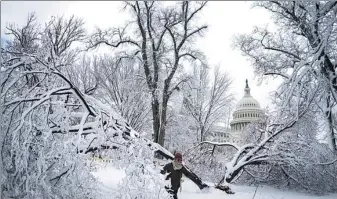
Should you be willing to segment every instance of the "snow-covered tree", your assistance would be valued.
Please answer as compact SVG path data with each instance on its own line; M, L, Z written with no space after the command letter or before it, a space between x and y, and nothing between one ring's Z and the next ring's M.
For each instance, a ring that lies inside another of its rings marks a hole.
M99 95L115 109L121 113L122 117L126 119L132 128L139 132L143 132L150 129L148 125L151 122L149 116L151 110L150 105L150 96L146 89L146 82L140 67L136 61L132 59L122 59L118 58L114 59L110 57L105 57L100 59L98 64L95 65L94 72L102 89L99 89Z
M273 144L268 146L271 153L277 154L263 164L251 165L243 168L243 172L238 181L238 183L253 183L258 184L263 183L284 188L284 187L294 189L303 189L307 191L320 194L328 192L334 192L337 190L336 183L336 178L333 177L336 175L337 162L332 151L324 144L317 142L319 141L315 138L319 127L314 116L315 112L308 113L302 118L291 128L278 137L274 139Z
M314 109L320 108L325 116L327 127L326 135L328 144L331 149L336 152L336 138L335 125L333 116L337 97L336 75L337 29L337 3L333 1L307 2L287 1L283 2L275 1L267 2L256 2L255 6L264 8L272 13L276 27L275 31L265 28L256 27L251 34L241 35L235 39L234 45L242 51L243 55L248 57L252 63L256 74L260 77L269 76L280 77L284 80L280 88L276 94L282 98L282 108L293 111L293 114L300 114L296 107L296 103L292 103L295 99L299 104L315 92L316 96L312 105Z
M169 112L169 115L167 123L167 127L166 131L169 132L166 134L165 141L165 148L174 153L174 151L180 151L182 152L190 148L197 143L197 130L193 124L194 124L193 118L191 116L184 112L177 113L173 113Z
M321 144L315 138L318 128L317 122L314 116L317 112L308 110L312 102L306 102L307 107L299 107L302 113L297 117L296 115L292 116L290 112L276 112L276 115L270 115L266 128L262 128L258 125L253 125L246 129L252 131L249 138L243 145L239 145L227 142L220 143L205 141L200 143L196 146L186 152L188 164L198 171L207 168L217 169L215 171L208 173L203 172L199 173L201 177L206 176L214 181L218 180L218 185L235 182L238 178L240 182L266 183L279 186L286 186L289 188L303 188L310 192L321 193L331 191L336 191L336 187L330 183L336 180L333 176L336 174L337 158L333 153ZM229 152L229 148L235 152L229 157L223 158L224 153ZM219 148L225 148L228 150L219 150ZM314 95L309 98L313 101Z
M13 54L2 51L8 58L2 61L1 90L2 120L1 128L2 136L2 149L1 154L3 169L2 176L5 180L2 188L4 198L18 197L23 198L60 198L69 197L74 198L93 197L94 192L90 184L94 180L91 176L88 169L85 165L85 159L77 152L81 141L81 136L84 132L83 126L89 116L95 115L76 88L60 73L49 64L43 62L37 55L26 55L18 53Z
M194 40L208 27L205 25L197 25L197 16L206 4L205 2L179 2L172 6L166 7L158 2L151 1L137 2L127 2L125 6L131 13L132 21L122 28L113 28L106 30L97 29L91 37L89 41L89 48L95 48L102 44L105 44L111 47L120 49L126 53L128 57L135 57L140 63L143 69L145 75L148 91L151 95L151 104L153 124L154 142L164 145L165 132L167 121L167 107L171 96L174 91L179 89L181 83L186 80L178 78L176 74L183 70L183 65L188 61L199 59L203 59L201 53L193 46ZM127 45L127 49L123 48Z
M15 39L6 41L7 45L6 48L11 51L16 51L30 53L36 53L39 47L38 40L40 40L39 34L41 30L39 24L37 23L35 13L30 13L28 16L25 26L21 28L22 27L17 27L14 23L8 24L6 28L7 30L5 33L6 35L14 37Z
M183 107L187 112L192 117L194 121L194 125L197 132L197 140L202 142L209 133L211 129L215 125L219 125L219 123L224 122L229 114L230 109L232 105L233 99L233 95L229 92L231 81L227 74L223 74L219 71L219 67L215 68L213 76L210 77L209 72L209 68L205 66L193 66L193 75L187 84L188 85L184 90L184 98Z
M81 58L80 61L75 62L74 64L65 68L65 73L67 74L67 78L83 93L88 95L92 95L96 93L97 93L98 85L98 79L93 72L93 68L97 62L95 58L91 59L91 58L84 54Z
M106 55L104 56L94 56L91 58L84 56L81 61L67 68L68 77L83 93L92 95L96 98L108 104L121 114L122 117L128 122L130 126L138 132L142 132L150 130L149 122L150 124L150 96L146 89L146 82L140 67L133 59L122 59L117 55L114 57Z
M27 23L22 29L12 25L8 26L7 33L14 36L7 44L5 49L1 49L1 85L0 90L1 96L0 100L1 110L1 132L0 136L1 150L1 198L94 198L98 195L94 190L94 179L86 165L86 158L78 152L82 145L89 145L88 141L80 137L87 133L84 126L88 119L96 115L85 100L83 96L79 91L60 71L62 67L71 64L72 60L68 58L72 43L81 39L81 35L77 34L73 37L74 32L82 31L82 25L76 17L68 20L58 20L57 22L65 22L66 26L56 31L53 20L42 31L38 29L34 15L29 15ZM61 39L57 33L63 33Z

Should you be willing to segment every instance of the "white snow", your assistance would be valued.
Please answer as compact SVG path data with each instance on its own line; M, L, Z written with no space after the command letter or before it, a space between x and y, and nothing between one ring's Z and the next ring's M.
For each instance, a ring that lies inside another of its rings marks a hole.
M230 185L235 194L227 194L224 192L216 189L212 187L208 189L204 190L200 190L193 182L187 179L183 179L182 190L183 191L179 191L178 194L179 199L243 199L260 199L337 199L337 194L331 194L324 196L313 196L302 193L293 192L280 190L278 189L266 186L259 186L257 190L256 187ZM125 172L108 165L106 165L93 174L103 183L102 190L112 193L117 191L117 185L120 180L125 176ZM256 189L255 198L254 195Z
M117 185L126 175L124 171L116 169L116 168L110 166L106 166L101 168L96 172L93 173L95 177L97 177L105 186L106 187L113 189L111 190L115 190L117 189Z

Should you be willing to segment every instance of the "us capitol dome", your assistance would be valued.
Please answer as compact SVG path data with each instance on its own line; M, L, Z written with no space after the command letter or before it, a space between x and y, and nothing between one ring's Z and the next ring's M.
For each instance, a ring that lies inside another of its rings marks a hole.
M263 121L262 119L264 116L264 112L261 108L259 102L255 99L254 99L250 93L250 89L248 84L248 80L246 78L246 85L244 89L244 95L242 99L237 103L235 111L233 113L233 119L230 123L231 130L231 136L234 142L234 140L238 141L242 135L241 134L241 133L247 124L252 123L261 123L261 125Z

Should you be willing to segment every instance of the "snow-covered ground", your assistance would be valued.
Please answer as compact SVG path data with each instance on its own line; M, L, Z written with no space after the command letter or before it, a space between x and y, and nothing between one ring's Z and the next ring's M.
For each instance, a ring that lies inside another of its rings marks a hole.
M242 186L238 186L232 185L232 188L236 193L232 195L229 195L222 191L212 188L207 191L202 191L195 185L191 181L186 179L183 183L182 191L178 193L179 199L236 199L252 199L256 190L256 193L254 199L337 199L337 194L332 194L324 196L312 196L301 193L292 192L288 192L273 188L265 186L256 188L257 187ZM108 193L112 193L116 191L118 182L125 176L125 173L110 166L105 166L107 167L103 167L93 174L103 183L103 189Z

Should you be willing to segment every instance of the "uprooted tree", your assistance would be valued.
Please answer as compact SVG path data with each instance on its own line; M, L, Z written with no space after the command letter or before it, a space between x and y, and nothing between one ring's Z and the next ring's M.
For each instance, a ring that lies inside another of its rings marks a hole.
M148 191L163 192L160 179L156 174L153 169L145 166L153 161L153 151L162 150L158 145L148 146L152 143L138 138L138 134L130 127L120 115L107 105L88 95L83 94L60 72L51 65L41 60L39 56L16 52L8 52L2 48L2 52L1 95L2 116L1 131L1 168L5 171L1 173L2 183L1 192L3 198L101 198L105 197L97 188L97 180L93 176L89 165L91 154L106 152L107 157L114 158L116 166L127 169L127 171L143 171L144 176L139 175L137 182L142 178L149 178L147 182L151 181L158 189L149 188L146 192L155 196L157 194ZM116 193L116 197L124 198L125 194L133 195L133 191L121 193ZM135 188L145 190L143 186ZM149 194L142 198L151 198Z

